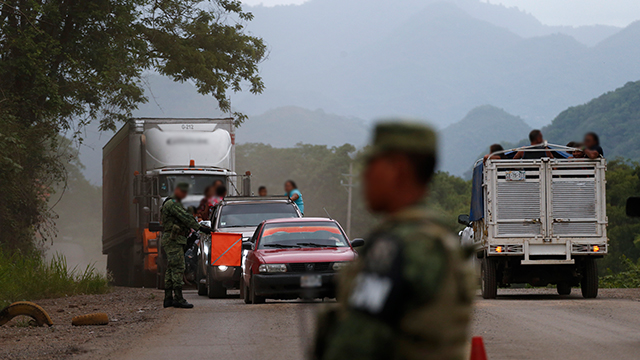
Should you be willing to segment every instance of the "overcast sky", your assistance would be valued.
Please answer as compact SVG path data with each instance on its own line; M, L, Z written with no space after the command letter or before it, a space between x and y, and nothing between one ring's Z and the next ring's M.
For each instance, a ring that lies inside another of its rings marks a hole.
M507 6L516 6L532 14L546 25L568 25L575 26L599 24L612 25L624 27L636 20L640 20L640 0L480 0L486 2L501 3ZM247 4L251 5L262 4L269 6L283 4L300 4L306 0L242 0ZM390 2L403 0L389 0Z

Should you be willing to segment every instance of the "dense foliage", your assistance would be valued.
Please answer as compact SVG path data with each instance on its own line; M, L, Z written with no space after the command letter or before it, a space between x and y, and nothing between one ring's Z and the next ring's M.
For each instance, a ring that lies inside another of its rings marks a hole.
M74 135L76 140L82 141L82 128L92 121L99 120L101 129L115 129L117 123L128 119L138 104L147 100L141 75L146 71L155 71L176 81L193 81L200 93L213 95L224 112L231 112L228 91L239 91L245 82L253 93L260 93L264 87L256 66L265 57L266 47L262 40L246 33L245 23L254 17L241 9L241 2L234 0L122 0L73 1L57 0L0 0L0 142L0 182L3 186L0 199L0 245L12 249L30 247L35 234L50 227L51 216L47 209L47 200L53 185L65 179L64 164L70 159L59 154L58 137L61 132ZM244 118L243 114L234 114L240 123Z
M640 259L640 220L627 217L625 210L627 197L640 195L640 165L636 163L629 163L618 160L608 163L607 180L607 214L609 222L608 229L608 235L610 242L609 255L599 262L601 273L607 270L617 273L628 269L625 258L637 264Z
M583 134L590 131L594 131L600 135L601 143L607 157L612 159L618 157L627 159L640 160L640 143L638 139L640 135L640 81L636 82L630 82L615 91L609 92L583 105L569 108L558 115L550 125L543 129L546 139L554 143L566 144L570 141L580 141Z
M623 256L619 258L620 263L619 266L623 269L620 271L615 273L610 270L607 271L607 275L600 278L600 287L607 288L640 288L640 265L631 261L627 257Z
M354 147L348 144L338 147L330 147L318 145L306 145L300 144L292 148L275 148L269 145L259 144L243 144L236 149L237 161L237 168L239 172L250 170L253 176L252 185L255 193L260 185L266 186L272 195L280 195L284 194L283 185L286 180L291 179L295 181L303 194L306 216L326 216L325 209L346 228L348 193L342 183L346 184L348 180L343 174L349 173L349 164L354 163L354 183L358 184L360 180L358 175L361 169L361 163L352 159L357 158ZM430 201L434 211L453 229L459 228L456 221L459 214L468 212L471 189L470 182L446 173L437 173L431 187ZM365 237L376 223L376 218L369 214L361 195L361 187L356 187L353 192L352 227L352 237ZM392 193L401 189L390 189Z

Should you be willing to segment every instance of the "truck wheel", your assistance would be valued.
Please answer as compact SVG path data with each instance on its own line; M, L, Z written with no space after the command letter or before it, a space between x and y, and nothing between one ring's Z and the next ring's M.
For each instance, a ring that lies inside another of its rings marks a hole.
M481 281L482 297L485 299L495 299L497 295L497 291L496 262L492 259L485 256L482 261L481 270Z
M264 304L267 298L256 295L255 290L255 284L253 280L254 279L251 279L250 290L250 300L252 304Z
M565 282L562 282L557 284L557 290L558 294L563 296L572 294L571 293L571 286L569 283Z
M218 282L213 279L213 272L210 268L207 275L208 283L208 289L207 294L209 298L226 298L226 289L222 283Z
M242 278L240 282L241 293L241 297L243 298L245 304L251 304L250 291L243 278Z
M203 273L202 267L198 263L196 274L196 279L197 291L198 295L203 296L209 295L207 293L207 287L206 283L207 282L203 283L200 281L205 279L205 275Z
M154 273L150 271L145 270L143 280L144 278L144 282L143 286L146 288L155 288L157 285L157 274Z
M124 282L123 276L122 264L118 255L116 251L110 251L107 255L107 271L110 275L112 284L118 286L122 286Z
M156 258L157 272L157 288L161 290L165 290L165 274L167 266L166 256L165 252L161 249L161 244L159 244L158 253L158 257Z
M598 293L598 279L597 266L594 258L587 258L583 263L583 268L581 284L581 288L582 294L584 298L596 298Z

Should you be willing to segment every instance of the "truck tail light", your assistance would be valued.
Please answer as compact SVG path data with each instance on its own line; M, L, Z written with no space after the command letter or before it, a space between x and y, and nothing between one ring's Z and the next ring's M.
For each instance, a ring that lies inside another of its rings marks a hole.
M598 245L594 245L592 249L594 253L595 252L599 252L600 251L600 247Z
M523 245L517 244L513 244L515 245L492 245L488 248L490 253L505 254L522 254L523 252Z

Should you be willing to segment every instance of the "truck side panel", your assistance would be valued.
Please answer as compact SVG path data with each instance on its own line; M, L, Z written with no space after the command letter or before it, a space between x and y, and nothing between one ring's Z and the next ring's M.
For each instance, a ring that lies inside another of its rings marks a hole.
M103 252L106 253L109 249L118 245L124 240L135 235L135 224L131 223L133 207L131 192L133 177L133 171L131 163L131 140L129 125L125 125L112 139L103 150Z

